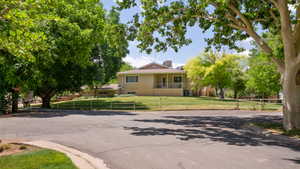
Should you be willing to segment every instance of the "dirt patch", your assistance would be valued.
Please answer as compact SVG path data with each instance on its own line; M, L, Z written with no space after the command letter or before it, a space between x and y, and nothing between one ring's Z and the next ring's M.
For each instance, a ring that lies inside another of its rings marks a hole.
M15 154L26 152L29 152L34 151L40 149L40 148L33 146L24 144L16 143L0 140L0 157L3 156Z

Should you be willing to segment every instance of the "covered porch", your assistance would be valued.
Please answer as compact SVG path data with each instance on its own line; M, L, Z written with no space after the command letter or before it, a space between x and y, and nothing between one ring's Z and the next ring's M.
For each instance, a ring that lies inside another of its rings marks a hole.
M185 76L184 74L154 74L154 87L152 88L159 89L182 89L184 88Z

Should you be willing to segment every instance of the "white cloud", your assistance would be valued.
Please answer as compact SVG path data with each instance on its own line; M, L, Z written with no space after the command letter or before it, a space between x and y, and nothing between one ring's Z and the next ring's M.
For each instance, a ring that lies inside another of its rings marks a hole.
M173 68L178 68L176 67L184 66L184 64L180 63L173 63Z
M130 56L126 56L123 60L123 61L128 63L135 67L140 67L144 65L148 64L152 62L154 62L154 58L146 56L140 56L136 57Z
M298 4L297 5L293 5L289 4L288 7L292 14L295 14L296 12L296 8Z
M250 53L250 50L245 50L245 51L237 53L236 54L244 56L249 57Z
M135 57L131 56L126 56L123 60L123 61L128 63L133 66L137 68L153 62L157 63L162 64L164 60L161 60L158 58L153 57L149 56L139 56ZM173 61L173 67L176 68L180 66L184 66L184 64L182 63L174 63Z
M245 46L249 46L251 41L254 40L250 37L246 39L239 42L241 44L239 45Z

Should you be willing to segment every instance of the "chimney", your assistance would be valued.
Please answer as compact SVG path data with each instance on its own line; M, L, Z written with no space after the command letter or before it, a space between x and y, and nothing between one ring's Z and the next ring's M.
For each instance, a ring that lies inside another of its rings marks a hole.
M163 65L168 67L171 68L172 68L172 61L171 60L167 60L163 62Z

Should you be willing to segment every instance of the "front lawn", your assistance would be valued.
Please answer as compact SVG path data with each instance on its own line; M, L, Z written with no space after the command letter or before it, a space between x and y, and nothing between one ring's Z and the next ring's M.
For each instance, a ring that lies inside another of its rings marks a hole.
M56 151L44 149L38 149L38 150L26 152L5 156L0 157L0 169L78 169L67 156L62 153Z
M52 104L52 108L63 109L67 109L100 110L104 109L121 110L166 110L199 109L238 109L236 108L247 110L261 110L259 109L268 110L280 110L283 105L276 103L266 103L262 105L260 101L242 101L238 103L234 100L227 99L225 100L221 100L217 98L209 97L172 97L146 96L128 96L124 97L100 98L80 98L75 100L56 103Z

